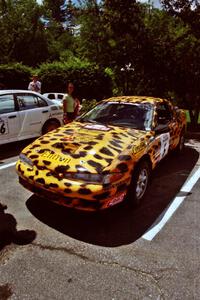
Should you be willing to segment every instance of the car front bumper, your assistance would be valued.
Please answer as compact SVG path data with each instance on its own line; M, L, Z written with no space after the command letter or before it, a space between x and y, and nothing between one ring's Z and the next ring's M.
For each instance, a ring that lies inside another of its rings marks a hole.
M126 195L126 190L122 191L115 195L104 199L98 200L89 200L78 198L68 197L64 195L57 193L54 192L50 190L46 190L44 187L37 184L28 182L28 181L21 177L19 177L19 182L21 185L35 194L41 197L49 200L63 206L80 210L91 211L97 211L105 209L117 204L123 201Z

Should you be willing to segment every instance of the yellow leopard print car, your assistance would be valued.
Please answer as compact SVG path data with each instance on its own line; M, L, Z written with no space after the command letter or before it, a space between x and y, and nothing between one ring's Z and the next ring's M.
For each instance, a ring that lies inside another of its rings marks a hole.
M37 194L61 205L83 210L95 211L108 208L126 199L137 204L143 199L147 189L151 172L159 162L172 150L179 152L183 149L186 126L186 118L184 112L174 107L171 103L164 99L149 97L124 96L110 98L99 103L90 111L86 113L73 122L46 134L36 140L22 151L16 166L20 182L24 187Z

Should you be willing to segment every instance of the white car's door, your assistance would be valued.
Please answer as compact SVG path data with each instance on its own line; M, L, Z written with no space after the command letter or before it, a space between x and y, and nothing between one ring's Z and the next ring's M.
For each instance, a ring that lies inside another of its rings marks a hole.
M17 110L17 107L13 94L6 94L0 96L0 144L4 144L8 142L17 141L20 130L20 121L19 114Z
M17 93L16 95L15 93L17 104L18 102L19 108L19 114L21 125L21 136L25 137L33 137L38 136L42 133L41 132L43 125L50 115L50 107L49 107L47 102L43 99L37 95L29 93Z

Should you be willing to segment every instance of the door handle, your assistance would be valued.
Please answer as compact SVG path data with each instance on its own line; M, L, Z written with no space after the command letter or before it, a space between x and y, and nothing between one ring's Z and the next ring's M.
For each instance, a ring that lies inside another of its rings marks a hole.
M10 116L8 118L10 119L18 117L15 115Z
M48 113L49 111L48 110L44 110L44 111L41 112L43 113Z

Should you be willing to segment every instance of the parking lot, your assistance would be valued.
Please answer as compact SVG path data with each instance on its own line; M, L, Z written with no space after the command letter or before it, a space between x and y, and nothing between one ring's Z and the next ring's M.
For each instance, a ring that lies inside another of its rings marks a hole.
M12 241L2 246L0 254L0 299L167 299L199 299L200 295L199 257L200 251L200 242L199 238L200 224L199 216L200 210L199 198L200 182L198 178L200 163L200 138L188 138L184 153L178 157L172 154L163 160L153 173L152 182L147 195L141 206L137 208L130 208L127 204L122 204L111 209L100 213L84 213L58 206L52 203L38 198L19 185L14 165L21 150L30 141L1 146L0 151L0 202L6 204L9 208L4 212L10 215L9 219L17 230L31 230L31 237L18 242ZM165 224L154 234L149 238L148 232L161 222L166 212L168 217ZM176 197L181 197L182 201L173 214L168 209ZM191 179L188 190L181 187ZM9 223L2 226L10 226Z

